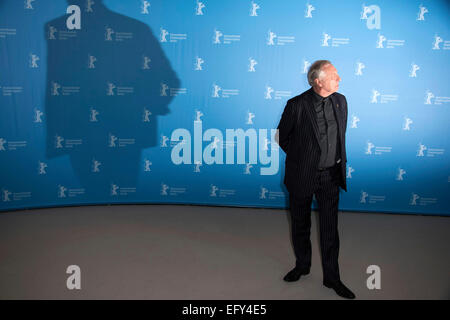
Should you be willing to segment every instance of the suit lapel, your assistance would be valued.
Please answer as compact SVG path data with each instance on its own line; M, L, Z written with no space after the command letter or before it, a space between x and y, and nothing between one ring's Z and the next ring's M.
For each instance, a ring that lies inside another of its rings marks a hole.
M335 111L335 116L337 124L339 131L339 135L340 137L340 132L342 132L341 128L342 124L341 117L341 112L342 108L337 100L336 96L333 94L332 96L331 94L331 99L333 107L334 113Z
M311 123L312 123L314 134L319 145L320 145L320 140L318 123L317 122L316 115L314 107L313 94L313 88L309 89L309 93L306 97L306 112L309 118Z

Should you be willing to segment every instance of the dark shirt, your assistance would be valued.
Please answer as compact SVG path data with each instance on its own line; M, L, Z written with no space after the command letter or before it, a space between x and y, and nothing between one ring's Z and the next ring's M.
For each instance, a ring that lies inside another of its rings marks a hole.
M319 168L325 168L332 167L341 161L340 156L340 152L338 136L338 127L330 95L325 98L319 95L313 89L314 103L314 107L320 135L320 142L321 154L319 164Z

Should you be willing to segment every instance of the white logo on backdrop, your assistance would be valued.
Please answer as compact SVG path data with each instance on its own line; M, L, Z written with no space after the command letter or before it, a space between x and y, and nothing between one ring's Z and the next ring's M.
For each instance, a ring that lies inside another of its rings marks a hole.
M427 90L425 96L425 104L432 104L431 99L435 97L435 96L431 91Z
M89 114L89 122L98 122L97 116L100 114L98 111L91 107L92 108L89 108L90 113Z
M150 167L152 164L152 162L148 159L144 159L144 170L145 172L149 172L151 171Z
M149 1L143 0L141 0L141 14L149 14L148 7L150 7L150 5Z
M40 59L36 54L31 53L29 54L30 58L29 63L30 68L37 68L39 67L37 63Z
M413 205L417 205L417 200L420 198L418 194L412 193L411 196L410 203L408 204Z
M445 149L443 148L430 148L425 145L421 143L419 143L416 156L419 157L424 157L425 155L425 150L426 152L426 156L429 157L441 156L442 155L445 153Z
M230 44L234 42L239 42L240 40L240 35L237 35L223 34L220 30L214 29L213 40L213 44ZM223 42L221 39L223 36Z
M413 63L411 65L411 69L409 75L409 77L417 77L417 72L420 68L417 64Z
M202 166L201 162L199 161L195 161L194 170L194 172L198 173L199 171L200 173L200 166Z
M86 12L93 12L93 11L92 7L95 2L91 0L86 0Z
M27 141L8 141L3 138L0 138L0 151L6 151L6 149L4 145L7 143L8 147L6 148L9 150L16 150L19 148L28 146L27 145Z
M393 102L398 100L398 95L392 94L381 94L378 90L374 89L372 89L372 93L370 103L374 103L374 104L378 103L378 97L380 97L380 103L386 103Z
M114 40L112 38L112 34L114 33L113 29L109 27L105 27L105 39L106 41L110 41Z
M387 40L385 36L380 34L378 36L377 44L377 48L384 48L384 44L383 46L384 41L386 41Z
M397 174L395 180L399 181L403 181L404 180L403 176L407 173L406 172L404 169L400 168L398 168Z
M53 96L57 96L59 95L59 91L58 91L61 87L62 86L55 82L52 82L51 85L51 93Z
M348 166L347 171L347 173L346 178L352 179L350 178L352 178L352 174L355 170L350 166Z
M63 148L62 142L64 141L64 138L58 135L56 135L55 138L55 148L58 149Z
M437 198L432 198L428 197L428 198L421 196L415 193L411 193L411 197L409 203L411 205L417 205L424 206L432 204L437 204L438 200Z
M198 122L202 122L201 118L204 114L199 110L195 110L195 119L194 121Z
M437 35L435 35L432 49L435 50L439 50L441 49L440 45L443 41L443 50L449 50L450 48L450 42L449 40L445 40L444 42L444 39Z
M303 17L308 18L312 18L312 13L316 8L312 5L308 3L306 5L305 16Z
M169 32L161 27L160 30L160 42L167 42L167 35L169 35Z
M379 33L377 36L376 48L382 49L382 48L391 48L400 47L404 46L405 42L405 40L399 40L387 39L384 35ZM386 47L385 46L385 41L386 43Z
M403 125L402 130L406 131L410 131L410 126L413 122L413 120L411 118L407 117L405 117L405 120Z
M443 40L440 36L435 35L435 39L433 47L433 50L438 50L440 49L439 44L444 41Z
M197 0L197 5L195 10L195 14L198 15L204 15L203 10L205 8L205 4L204 3Z
M135 143L135 139L133 138L120 138L111 133L109 133L108 138L109 143L108 144L109 147L113 148L117 147L116 141L117 143L118 141L118 147L120 148L125 147L129 145L134 145Z
M359 76L363 75L362 71L365 67L365 64L359 61L356 64L356 66L355 75Z
M421 5L419 7L419 11L417 17L418 18L416 20L420 21L424 21L425 19L424 15L429 12L427 8Z
M251 112L248 112L247 115L247 119L246 124L253 124L253 119L255 116L255 114Z
M49 166L45 163L40 161L38 161L38 174L40 175L47 174L46 170L45 169Z
M152 115L152 112L150 111L146 108L144 108L143 112L143 116L142 121L145 122L150 122L149 116Z
M348 45L350 41L350 39L348 38L339 38L331 37L331 35L325 32L323 32L322 37L322 41L321 46L328 47L330 46L329 41L330 39L331 41L331 47L338 47L342 45Z
M160 147L168 147L167 142L168 140L169 142L169 138L166 136L162 134L161 135L161 142Z
M367 6L363 5L362 8L360 20L366 20L366 25L369 30L377 29L381 29L381 11L378 5L373 5ZM369 17L368 14L372 14Z
M51 26L49 26L48 37L49 40L55 40L56 38L55 34L57 31L57 29L55 27Z
M220 38L223 35L222 32L216 29L215 28L214 33L213 43L217 44L221 43Z
M97 60L95 56L89 55L88 56L88 69L95 69L95 64L94 64Z
M167 191L169 188L169 186L163 183L161 183L161 190L160 194L163 195L168 195Z
M269 99L274 99L278 100L279 99L288 98L292 96L292 92L291 91L279 90L273 90L275 89L268 85L266 85L266 89L264 95L264 99L271 100ZM272 95L274 92L274 98Z
M149 57L145 56L143 56L143 61L142 68L143 70L147 70L150 69L149 64L151 61L151 59Z
M368 154L372 154L372 150L375 146L373 143L369 142L367 144L366 152L364 153Z
M217 197L217 196L216 192L218 191L218 187L214 185L210 185L211 189L210 187L210 196L213 197Z
M124 42L122 41L133 39L133 33L131 32L124 32L115 30L108 26L105 26L105 41L109 41ZM115 35L113 38L113 34Z
M114 89L117 87L112 83L108 82L107 85L107 95L109 96L113 96L114 94Z
M167 90L169 89L168 85L164 83L160 83L161 87L160 94L160 96L167 96Z
M7 141L3 138L0 138L0 151L6 151L5 147L4 146Z
M98 122L97 115L99 115L99 112L95 109L91 107L90 110L90 114L89 121L92 122Z
M372 92L371 104L372 103L378 103L378 96L380 96L380 94L377 90L373 89Z
M10 191L6 189L2 189L2 199L4 202L11 201L10 196L13 193L11 192Z
M251 1L251 3L250 14L248 15L253 16L258 16L257 11L257 10L261 8L260 7L258 4L253 1Z
M369 195L368 193L362 190L361 189L360 203L371 203L384 202L386 197L386 196Z
M424 156L424 152L427 148L426 146L420 143L419 142L419 147L416 155L419 157L423 157Z
M302 73L305 74L307 73L309 68L311 65L312 64L308 61L304 59L303 60L303 66Z
M365 154L370 155L380 155L384 153L389 153L392 151L392 147L387 147L375 146L372 142L368 141L367 144L365 151Z
M100 172L100 171L99 167L102 163L94 158L93 157L92 162L91 171L94 172Z
M162 182L161 185L161 189L160 194L165 196L169 195L172 196L176 196L180 194L186 193L187 188L177 187L170 187L166 184ZM168 190L170 190L170 193L168 193Z
M109 147L116 147L116 142L118 138L114 135L110 133L109 136Z
M329 46L329 45L328 41L332 38L331 37L329 34L325 33L323 33L322 46Z
M239 94L239 90L237 89L224 89L215 83L211 86L213 87L212 93L212 97L215 98L228 98L231 96L235 96Z
M32 10L35 8L32 6L32 2L36 1L34 0L25 0L24 3L24 8L27 9Z
M136 187L121 187L118 185L114 183L111 183L110 186L110 195L113 196L118 196L118 195L122 196L126 196L130 193L135 193L136 191Z
M259 64L258 63L256 60L251 57L249 59L249 63L248 72L253 72L257 71L255 69L255 65Z
M368 197L368 193L362 190L361 192L360 203L366 203L366 198Z
M34 123L42 123L42 119L41 116L43 116L43 112L41 110L35 109L35 112Z
M270 30L267 32L266 44L271 46L275 45L279 46L283 46L289 43L294 43L295 41L295 37L293 36L280 36ZM275 43L275 37L277 41Z
M260 194L259 198L262 199L266 199L266 194L268 191L268 189L264 187L260 187Z
M259 199L267 199L271 200L279 198L285 198L285 194L283 192L275 191L271 191L265 187L264 186L260 186Z
M202 65L205 61L201 58L197 56L195 62L195 69L193 70L199 71L203 70Z
M358 128L357 125L357 124L360 120L360 118L353 114L352 117L351 121L351 125L350 128Z
M450 97L448 96L435 96L434 93L429 90L427 90L425 94L425 104L429 105L433 104L432 99L434 99L434 104L437 105L441 105L445 103L449 103L450 101Z
M272 45L276 44L274 43L274 39L275 39L277 35L273 32L270 29L268 32L267 43L267 45Z
M61 198L65 198L66 196L65 191L66 193L67 189L65 186L59 185L58 185L58 197Z
M110 186L112 187L110 189L111 193L109 194L114 195L118 195L117 191L119 188L119 186L113 183L112 182Z
M266 86L265 97L265 99L272 99L272 94L274 91L274 89L272 87L268 86Z

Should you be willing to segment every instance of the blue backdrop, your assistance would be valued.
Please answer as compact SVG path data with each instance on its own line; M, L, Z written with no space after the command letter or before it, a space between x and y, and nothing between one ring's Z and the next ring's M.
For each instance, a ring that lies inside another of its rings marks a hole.
M241 1L85 0L81 1L27 0L0 0L0 210L67 205L118 203L179 203L284 208L288 205L287 191L283 184L285 154L277 146L275 130L287 100L309 88L306 78L307 67L317 59L329 59L336 66L342 79L340 91L348 100L347 157L348 193L341 191L340 210L450 215L449 187L450 181L448 149L450 92L448 72L450 48L450 6L448 1L281 1L267 0Z

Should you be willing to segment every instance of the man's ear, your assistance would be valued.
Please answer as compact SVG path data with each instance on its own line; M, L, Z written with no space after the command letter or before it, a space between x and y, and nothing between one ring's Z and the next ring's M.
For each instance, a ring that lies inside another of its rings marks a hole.
M320 87L318 88L322 87L317 77L316 79L314 79L315 86Z

